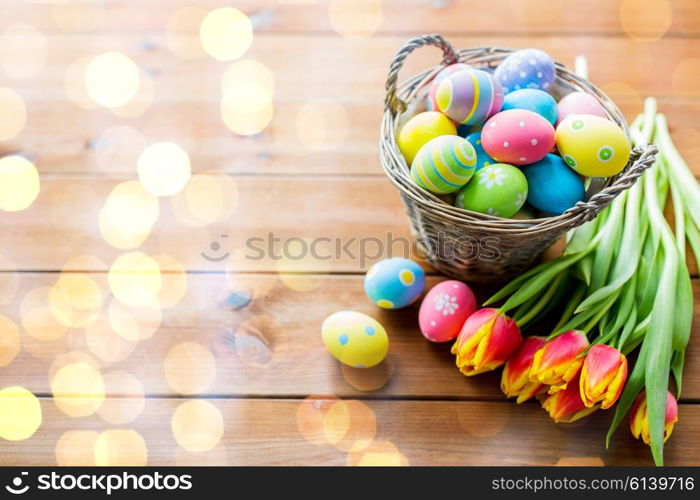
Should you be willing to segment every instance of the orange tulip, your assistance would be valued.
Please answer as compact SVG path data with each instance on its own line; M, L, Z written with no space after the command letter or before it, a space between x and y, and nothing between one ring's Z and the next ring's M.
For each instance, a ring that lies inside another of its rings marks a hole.
M625 356L618 350L611 346L598 344L591 347L588 352L582 365L580 381L580 392L582 400L587 407L591 407L600 402L602 409L610 408L618 399L624 386L627 376L627 361Z
M630 429L635 438L639 439L641 437L646 445L650 444L650 432L647 409L646 391L643 391L636 399L630 411ZM664 428L664 442L669 438L678 419L678 408L676 399L671 392L667 392L666 409Z
M549 395L561 390L566 389L569 382L579 373L583 360L582 355L588 347L589 343L585 334L581 331L569 330L549 341L535 353L530 374L531 380L550 386Z
M469 376L492 370L505 363L522 342L522 337L518 327L513 320L491 308L484 308L471 315L465 322L455 343L450 351L457 356L456 361L457 366L464 375Z
M588 415L598 409L598 405L591 407L587 407L582 400L579 389L579 375L578 373L565 388L547 396L542 403L542 407L548 412L550 417L557 423L562 422L568 423L573 422Z
M508 398L516 396L518 404L528 400L543 390L546 387L538 381L530 381L530 372L535 352L547 343L544 337L533 336L525 338L523 342L518 349L508 360L503 370L501 382L501 388Z

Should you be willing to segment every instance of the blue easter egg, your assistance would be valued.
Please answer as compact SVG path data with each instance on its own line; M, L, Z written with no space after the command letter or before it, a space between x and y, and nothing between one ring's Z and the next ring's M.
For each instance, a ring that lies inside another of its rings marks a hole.
M494 72L494 76L501 86L505 94L522 89L531 88L543 90L548 90L553 84L555 77L555 65L553 59L543 51L536 49L523 49L512 53L501 62Z
M505 96L502 111L512 109L524 109L532 111L542 116L554 125L557 119L558 113L557 103L551 95L544 91L537 89L528 88L511 92Z
M472 132L466 136L467 141L473 146L476 153L476 161L475 172L477 172L483 168L492 164L498 163L486 153L483 147L481 139L481 132L480 131L476 132Z
M527 202L536 208L548 214L561 214L578 202L585 200L585 191L584 184L580 176L569 167L560 157L553 154L547 154L543 159L535 163L520 168L525 175L528 185L528 191Z
M365 291L370 300L380 307L386 309L397 309L405 307L411 304L420 297L425 287L425 274L422 268L416 263L408 259L396 257L382 260L373 265L366 275L364 283Z

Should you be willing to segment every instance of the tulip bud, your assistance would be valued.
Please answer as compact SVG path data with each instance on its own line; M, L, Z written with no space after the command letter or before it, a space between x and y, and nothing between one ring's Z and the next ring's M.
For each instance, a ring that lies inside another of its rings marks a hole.
M581 398L587 407L591 407L600 402L602 409L608 409L616 402L622 391L627 375L627 361L625 356L618 350L611 346L598 344L591 347L584 360L581 371L580 384Z
M501 382L501 388L507 397L512 397L517 396L517 403L519 404L530 399L546 387L538 381L531 381L530 376L531 367L535 352L541 348L546 342L545 337L532 336L525 339L515 353L509 358L503 370Z
M467 376L474 375L495 369L506 361L522 342L522 337L518 327L512 319L491 308L484 308L471 315L465 322L455 343L450 351L457 356L456 363L461 372Z
M585 334L581 331L569 330L549 341L535 353L531 370L531 379L550 386L549 395L561 390L566 389L569 382L579 373L583 360L581 356L588 347L589 343Z
M578 373L565 388L547 396L542 403L542 407L548 412L550 417L557 423L562 422L568 423L573 422L588 415L599 408L600 406L586 407L581 397L579 387L579 375Z
M630 411L630 429L635 438L639 439L641 437L646 444L650 445L650 432L647 409L646 391L643 391L636 399ZM669 438L678 419L678 408L676 400L672 393L668 391L666 401L666 409L664 427L664 442Z

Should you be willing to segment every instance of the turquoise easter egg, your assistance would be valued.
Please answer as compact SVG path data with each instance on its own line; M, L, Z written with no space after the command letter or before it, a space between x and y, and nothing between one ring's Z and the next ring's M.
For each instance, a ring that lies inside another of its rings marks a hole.
M419 150L411 166L411 177L417 185L435 194L445 194L457 191L469 181L474 173L477 159L476 153L472 145L466 139L456 136L440 136L429 141Z
M322 339L326 348L337 360L346 365L358 368L368 368L376 365L383 361L388 351L389 343L386 331L380 323L368 315L352 311L339 311L327 317L322 324L321 331Z
M412 260L397 257L382 260L373 265L365 276L364 285L365 291L369 299L381 308L388 309L400 309L413 303L422 293L425 287L425 274L422 268Z
M525 177L521 170L511 165L500 163L496 163L482 169L474 175L474 179L459 192L456 201L457 207L476 212L501 217L508 218L518 212L525 202L528 195L528 185Z
M483 168L497 162L488 155L484 149L482 144L481 137L481 132L473 132L465 137L474 148L477 157L475 171L476 172L480 171Z
M501 109L503 98L503 92L499 83L494 79L492 75L482 70L472 69L456 72L446 77L438 86L435 98L438 108L447 116L459 124L475 125L484 121Z
M570 168L560 157L549 153L545 158L535 163L521 167L527 180L528 186L527 202L536 208L546 213L559 215L574 206L577 202L585 199L585 186L579 175Z
M542 116L553 125L557 121L558 111L557 103L551 95L544 91L537 89L522 89L508 93L504 98L502 111L513 109L523 109L532 111Z

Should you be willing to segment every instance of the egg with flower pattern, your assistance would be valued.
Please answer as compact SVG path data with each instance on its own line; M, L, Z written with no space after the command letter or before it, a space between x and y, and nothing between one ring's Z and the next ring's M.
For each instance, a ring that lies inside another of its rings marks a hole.
M550 90L555 78L555 65L553 59L546 53L537 49L524 49L513 52L504 59L495 70L494 76L503 89L504 94L517 90L530 88L544 90Z
M421 332L425 338L433 342L447 342L457 337L462 326L468 317L476 311L477 306L475 297L471 289L464 283L454 280L448 280L440 283L433 287L426 295L421 305L419 313L419 325Z
M474 175L474 179L459 192L455 203L457 207L476 212L504 218L508 218L518 212L527 199L528 191L527 181L521 170L511 165L501 163L497 163L482 169Z
M395 257L382 260L376 263L370 268L365 277L364 284L365 291L369 299L383 309L397 309L405 307L415 302L425 289L425 274L422 268L415 262L405 258Z
M327 317L324 321L321 328L322 340L330 354L343 364L358 368L368 368L376 365L383 361L388 351L389 343L386 331L380 323L368 315L353 311L339 311Z

